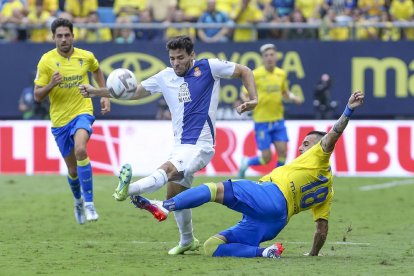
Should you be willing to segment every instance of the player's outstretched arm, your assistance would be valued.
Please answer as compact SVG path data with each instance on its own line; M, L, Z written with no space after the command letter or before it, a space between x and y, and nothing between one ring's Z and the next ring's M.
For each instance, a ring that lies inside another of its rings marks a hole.
M237 64L236 65L235 70L232 76L234 78L241 78L242 82L244 86L248 92L248 100L243 103L236 108L237 112L240 114L244 112L253 110L256 106L258 102L258 98L257 93L256 86L253 74L251 70L247 67L243 65Z
M79 86L80 92L84 98L89 98L97 96L100 97L110 98L112 97L107 88L105 87L96 88L91 85L87 84L84 84ZM137 88L134 95L130 98L127 100L136 100L150 95L150 92L146 91L144 87L140 84Z
M354 110L362 105L364 100L364 94L360 91L355 91L350 97L344 112L334 125L330 131L322 139L321 143L322 147L325 152L329 152L333 151L336 143L341 135L345 129L352 114Z
M104 75L99 66L97 70L93 72L93 77L100 87L105 87L105 82ZM105 114L109 112L110 112L111 108L110 100L107 98L103 97L102 96L100 100L101 110L101 114Z
M323 246L326 240L328 232L328 221L324 219L318 219L316 222L316 231L314 236L314 240L311 251L309 252L309 256L318 256L320 250Z

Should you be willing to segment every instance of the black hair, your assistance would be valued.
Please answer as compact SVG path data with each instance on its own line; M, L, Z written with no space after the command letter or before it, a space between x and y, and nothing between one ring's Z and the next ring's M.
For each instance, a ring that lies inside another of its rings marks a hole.
M194 46L193 42L189 36L177 36L175 37L174 37L167 42L166 47L167 51L172 50L181 49L185 49L186 51L189 55L193 52L194 48Z
M327 134L327 132L321 131L311 131L305 136L312 135L317 135L321 137L321 138Z
M72 22L67 19L62 18L58 18L53 21L51 26L51 30L54 36L56 32L56 29L59 27L67 27L69 28L71 33L73 34L73 26Z

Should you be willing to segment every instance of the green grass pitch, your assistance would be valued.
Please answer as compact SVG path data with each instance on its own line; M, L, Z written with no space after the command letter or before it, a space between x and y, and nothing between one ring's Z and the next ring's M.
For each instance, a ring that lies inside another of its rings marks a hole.
M179 236L173 216L164 222L158 222L148 213L134 208L129 202L117 202L111 197L117 178L112 176L95 176L95 203L100 216L99 221L81 226L76 224L73 214L73 203L65 176L23 176L1 175L0 180L0 275L34 275L38 274L55 275L248 275L414 275L414 178L395 179L391 178L334 178L335 197L329 224L329 235L320 257L307 257L302 255L311 248L315 225L309 211L295 216L277 238L286 248L281 260L259 258L247 259L206 257L200 251L178 256L168 256L166 252L178 242ZM193 210L193 221L196 237L203 242L210 236L236 223L241 218L239 214L217 204L210 203ZM364 191L360 187L395 182L394 187ZM225 178L197 177L195 185L205 182L214 182ZM165 195L164 189L149 197L162 199ZM267 241L264 246L272 244Z

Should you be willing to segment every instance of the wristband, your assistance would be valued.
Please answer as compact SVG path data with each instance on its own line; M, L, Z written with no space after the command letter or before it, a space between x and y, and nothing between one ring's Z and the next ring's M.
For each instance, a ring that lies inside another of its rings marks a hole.
M344 116L350 118L354 110L352 109L347 105L346 106L346 107L343 113Z

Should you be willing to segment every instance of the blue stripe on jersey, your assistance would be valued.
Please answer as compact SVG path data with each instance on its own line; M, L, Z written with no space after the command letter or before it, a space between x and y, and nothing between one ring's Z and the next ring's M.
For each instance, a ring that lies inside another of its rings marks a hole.
M213 146L215 143L215 138L214 133L213 124L211 120L210 116L207 117L207 122L209 126L211 135L212 135L213 142Z
M188 88L190 95L191 101L184 103L183 129L181 140L181 144L196 144L205 123L209 118L208 114L210 105L213 87L215 81L211 73L210 66L207 59L201 59L203 60L196 61L194 65L184 77L184 81L188 84ZM213 133L211 119L209 125Z

